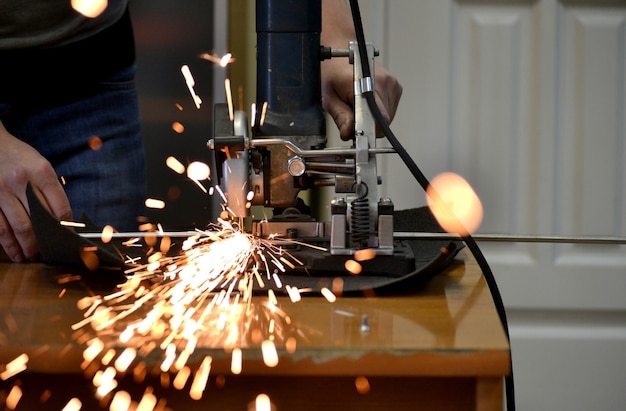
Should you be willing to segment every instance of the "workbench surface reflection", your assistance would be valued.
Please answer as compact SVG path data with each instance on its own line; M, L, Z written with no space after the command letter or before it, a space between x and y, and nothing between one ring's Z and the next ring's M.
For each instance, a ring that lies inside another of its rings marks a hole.
M306 297L295 303L285 297L278 297L277 306L282 314L276 321L267 321L275 336L254 339L255 324L239 324L237 334L241 338L235 342L217 338L200 338L186 363L191 372L186 382L176 384L177 370L173 364L167 372L160 372L167 350L154 348L145 357L135 356L126 370L115 377L115 387L99 399L94 381L116 362L128 346L119 341L102 349L97 359L86 365L84 359L85 351L94 335L93 327L72 328L85 317L76 304L85 296L115 292L115 284L97 281L97 286L86 279L64 282L76 273L69 268L35 263L22 264L0 263L0 369L8 378L0 383L0 407L9 397L18 395L17 409L62 409L73 398L80 400L83 409L112 409L112 403L130 402L128 409L135 409L149 395L155 405L144 409L195 410L213 408L239 410L254 409L257 395L267 393L275 410L354 409L401 409L420 410L502 409L503 377L511 371L509 346L484 279L474 259L463 250L450 267L437 275L415 295L387 297L343 297L331 303L322 297ZM207 381L200 401L190 398L190 386L206 358L210 358ZM274 340L278 363L269 367L262 351L263 340ZM26 370L11 376L5 366L25 353L28 357ZM248 308L267 318L267 296L255 296ZM233 352L241 349L241 373L233 374ZM107 342L105 334L98 337Z

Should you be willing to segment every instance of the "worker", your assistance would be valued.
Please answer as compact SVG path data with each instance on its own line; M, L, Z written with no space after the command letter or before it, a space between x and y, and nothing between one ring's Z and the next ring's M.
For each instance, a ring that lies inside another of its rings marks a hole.
M146 171L137 94L134 83L135 67L134 41L127 0L92 1L48 0L0 0L0 246L14 262L30 261L38 256L38 248L29 215L26 187L29 182L42 202L57 219L66 220L87 216L98 226L110 225L120 231L131 231L137 228L137 217L143 214L146 195ZM334 119L344 140L351 137L353 117L352 106L352 71L349 65L331 60L321 63L323 106ZM345 1L323 0L322 44L341 48L355 38L349 7ZM392 120L402 92L399 82L383 66L376 69L377 98L384 115ZM93 5L104 4L103 9L96 12L72 7L81 4Z

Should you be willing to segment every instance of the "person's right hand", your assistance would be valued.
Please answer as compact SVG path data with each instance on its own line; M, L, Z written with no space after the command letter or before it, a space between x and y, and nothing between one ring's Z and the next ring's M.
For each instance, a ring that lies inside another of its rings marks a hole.
M72 218L71 209L68 199L51 164L33 148L10 134L0 121L0 244L9 258L16 262L21 262L34 259L38 253L36 241L30 218L30 213L26 196L26 186L30 182L42 202L54 216L61 220L68 220Z

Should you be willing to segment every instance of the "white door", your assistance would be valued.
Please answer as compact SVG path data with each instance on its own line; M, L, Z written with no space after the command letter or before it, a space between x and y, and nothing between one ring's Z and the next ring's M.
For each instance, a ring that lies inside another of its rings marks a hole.
M381 51L381 61L399 77L406 91L392 128L429 178L449 169L466 177L483 201L485 217L479 233L626 236L626 1L566 0L507 1L483 0L371 0L362 2L366 35ZM484 243L480 244L498 280L509 315L518 410L626 410L626 245L580 245ZM425 204L423 192L398 160L383 158L380 171L384 178L383 193L393 199L398 210Z

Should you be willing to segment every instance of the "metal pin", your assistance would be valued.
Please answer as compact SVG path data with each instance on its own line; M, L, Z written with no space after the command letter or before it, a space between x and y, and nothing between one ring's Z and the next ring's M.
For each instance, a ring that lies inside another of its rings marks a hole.
M364 313L361 317L361 322L360 329L361 333L369 333L371 329L369 322L368 316L365 314Z

